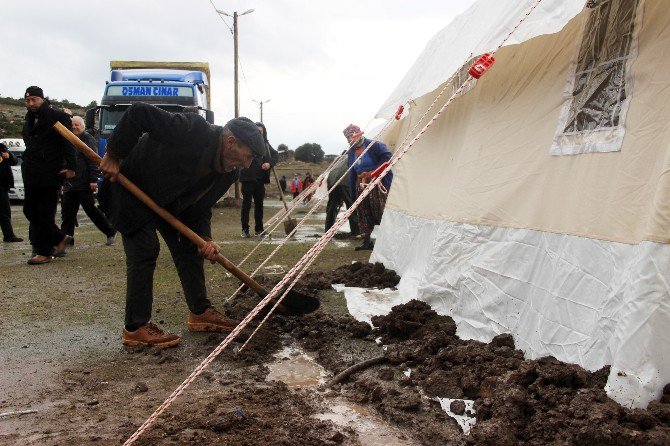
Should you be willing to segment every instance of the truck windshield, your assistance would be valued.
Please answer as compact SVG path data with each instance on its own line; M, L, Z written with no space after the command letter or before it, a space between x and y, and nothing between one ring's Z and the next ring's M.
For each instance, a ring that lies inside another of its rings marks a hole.
M11 151L10 149L10 152L16 156L18 161L16 166L20 166L22 164L23 158L23 151Z
M108 135L112 133L122 116L130 105L122 105L120 106L116 106L109 108L103 108L100 112L100 130L102 135ZM158 107L164 110L172 112L183 112L183 107L172 105L162 105L154 104Z

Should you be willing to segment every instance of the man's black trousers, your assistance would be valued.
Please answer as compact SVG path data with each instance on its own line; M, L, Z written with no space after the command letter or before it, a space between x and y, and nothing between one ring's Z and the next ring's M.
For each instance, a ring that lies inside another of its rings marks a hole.
M254 208L255 232L260 233L263 229L263 203L265 195L265 186L263 181L244 181L241 188L243 197L241 216L242 230L249 230L249 215L251 207L252 198L254 203Z
M62 198L61 209L62 221L61 230L67 234L73 236L75 227L77 224L77 215L80 203L86 214L100 231L105 234L106 238L114 236L116 232L103 212L95 206L93 192L90 190L71 190L65 193Z
M133 330L145 324L151 320L153 296L153 277L160 248L157 230L161 235L169 249L179 276L189 310L194 313L199 314L212 306L206 294L204 270L204 260L199 256L197 247L173 228L155 216L154 218L133 234L121 236L126 257L127 279L125 322L126 329Z
M341 204L344 203L347 209L351 206L353 202L351 199L348 186L344 185L339 185L331 192L329 194L326 211L326 216L325 229L326 231L331 228L335 221ZM358 217L355 211L349 218L349 224L351 232L351 235L358 235L360 231L358 223Z
M31 242L35 250L36 254L44 256L51 256L55 246L62 242L66 235L55 225L55 216L56 212L59 187L25 187L25 198L23 206L23 210L24 214L30 223L30 232Z
M3 239L8 240L15 237L11 221L11 209L9 197L8 190L1 186L0 187L0 228L3 234Z

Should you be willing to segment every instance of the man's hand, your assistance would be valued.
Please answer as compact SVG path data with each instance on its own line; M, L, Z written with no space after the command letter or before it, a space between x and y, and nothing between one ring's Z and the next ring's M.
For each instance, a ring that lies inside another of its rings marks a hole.
M0 155L3 157L1 158L8 159L9 157L9 153L7 151L3 151Z
M61 175L66 179L70 179L74 177L75 175L75 171L70 169L62 169L59 173L59 175Z
M208 260L213 264L216 263L219 254L221 250L219 245L212 241L206 241L205 245L199 249L198 254L202 257Z
M111 155L108 151L103 158L100 164L100 170L103 174L103 176L111 182L115 182L119 174L119 168L120 162L119 158Z
M90 190L94 192L97 191L98 187L98 184L96 183L90 183Z
M270 169L270 163L263 163L261 166L261 167L263 170L267 170Z

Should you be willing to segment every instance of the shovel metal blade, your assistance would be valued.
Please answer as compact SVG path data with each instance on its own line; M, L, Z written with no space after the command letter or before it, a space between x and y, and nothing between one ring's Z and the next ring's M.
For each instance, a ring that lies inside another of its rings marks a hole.
M291 290L281 302L281 303L277 309L280 314L292 316L297 316L311 313L317 310L320 306L320 301L314 297L297 291ZM268 310L277 302L273 299L268 305ZM267 292L261 296L262 297L267 296ZM283 293L279 293L280 297Z

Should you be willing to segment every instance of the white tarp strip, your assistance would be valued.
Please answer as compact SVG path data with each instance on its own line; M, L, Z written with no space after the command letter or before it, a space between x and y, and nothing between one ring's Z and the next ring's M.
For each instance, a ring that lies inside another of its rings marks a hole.
M470 58L494 50L521 19L536 0L480 0L458 17L431 39L417 60L378 112L376 117L388 119L393 116L398 106L432 91L448 79ZM583 9L584 0L543 0L535 10L506 43L508 45L521 43L539 35L555 33L561 30L565 24Z
M347 299L354 315L368 321L371 314L386 314L392 306L416 298L429 303L438 313L452 316L457 321L459 337L487 342L499 333L512 333L517 346L530 358L551 355L563 361L578 364L589 370L596 370L606 365L613 366L607 389L610 396L625 406L642 407L659 396L664 385L670 381L670 287L670 245L650 242L635 245L529 230L465 224L442 220L427 220L386 209L371 260L382 262L402 277L396 294L356 292L356 299ZM372 296L372 303L366 301L366 295Z

